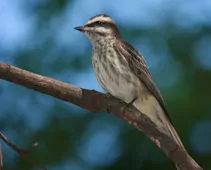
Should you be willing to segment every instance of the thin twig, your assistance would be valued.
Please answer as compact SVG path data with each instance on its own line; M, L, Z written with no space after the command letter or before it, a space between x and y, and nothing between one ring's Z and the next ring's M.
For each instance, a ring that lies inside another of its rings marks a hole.
M25 150L23 149L18 148L16 145L11 142L4 136L2 132L0 132L0 138L10 147L19 154L26 159L35 166L43 170L45 170L47 169L43 167L38 163L34 161L27 156L28 153L29 155L29 152L33 150L38 144L36 141L30 148L29 148Z

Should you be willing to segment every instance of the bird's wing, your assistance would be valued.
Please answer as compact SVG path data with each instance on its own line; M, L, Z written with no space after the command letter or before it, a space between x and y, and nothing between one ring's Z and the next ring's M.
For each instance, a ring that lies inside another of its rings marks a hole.
M122 42L117 43L119 52L124 55L128 63L131 70L140 80L157 100L160 104L170 121L172 123L166 109L165 108L163 99L159 90L154 82L150 73L147 66L145 61L141 54L129 44L121 41Z
M185 148L176 131L173 126L173 124L166 109L165 108L163 99L159 90L154 82L150 73L148 69L145 61L141 54L136 50L129 44L121 41L122 42L117 43L118 47L119 53L123 54L123 55L128 61L129 66L131 70L140 80L157 100L162 108L167 119L168 119L169 123L167 123L167 127L169 130L174 140L185 150Z

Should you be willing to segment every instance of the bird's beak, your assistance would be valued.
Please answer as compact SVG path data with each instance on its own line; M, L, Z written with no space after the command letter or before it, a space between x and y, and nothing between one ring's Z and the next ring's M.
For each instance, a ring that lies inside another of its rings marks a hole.
M83 26L80 26L73 28L77 30L79 31L84 32L85 32L85 27Z

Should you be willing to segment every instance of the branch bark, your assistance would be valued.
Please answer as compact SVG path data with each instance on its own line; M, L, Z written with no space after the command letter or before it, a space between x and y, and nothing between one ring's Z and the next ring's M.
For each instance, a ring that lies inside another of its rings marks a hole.
M166 153L166 154L177 166L177 170L203 170L186 151L175 143L170 137L160 132L156 126L146 115L141 113L136 109L132 106L129 106L119 100L99 92L92 90L83 89L70 84L65 83L51 78L46 77L33 73L23 70L5 63L0 63L0 78L26 87L34 90L54 97L74 104L89 111L94 112L104 111L114 115L124 120L130 124L134 126L141 131L162 150Z

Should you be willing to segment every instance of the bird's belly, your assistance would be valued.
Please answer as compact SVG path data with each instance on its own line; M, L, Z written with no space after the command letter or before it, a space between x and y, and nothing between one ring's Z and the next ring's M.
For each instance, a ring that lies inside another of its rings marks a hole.
M126 102L126 103L130 103L132 100L136 98L139 93L139 92L143 87L137 77L133 75L133 73L126 67L122 67L112 66L108 64L106 64L106 65L102 63L97 61L98 62L93 61L93 65L96 77L102 88L113 96L122 100Z
M131 102L135 97L136 99L136 89L134 85L134 84L131 83L126 81L125 79L117 78L117 80L113 80L112 78L112 80L108 77L103 84L107 85L106 86L105 89L108 89L105 91L107 91L112 95L126 102L127 103Z

